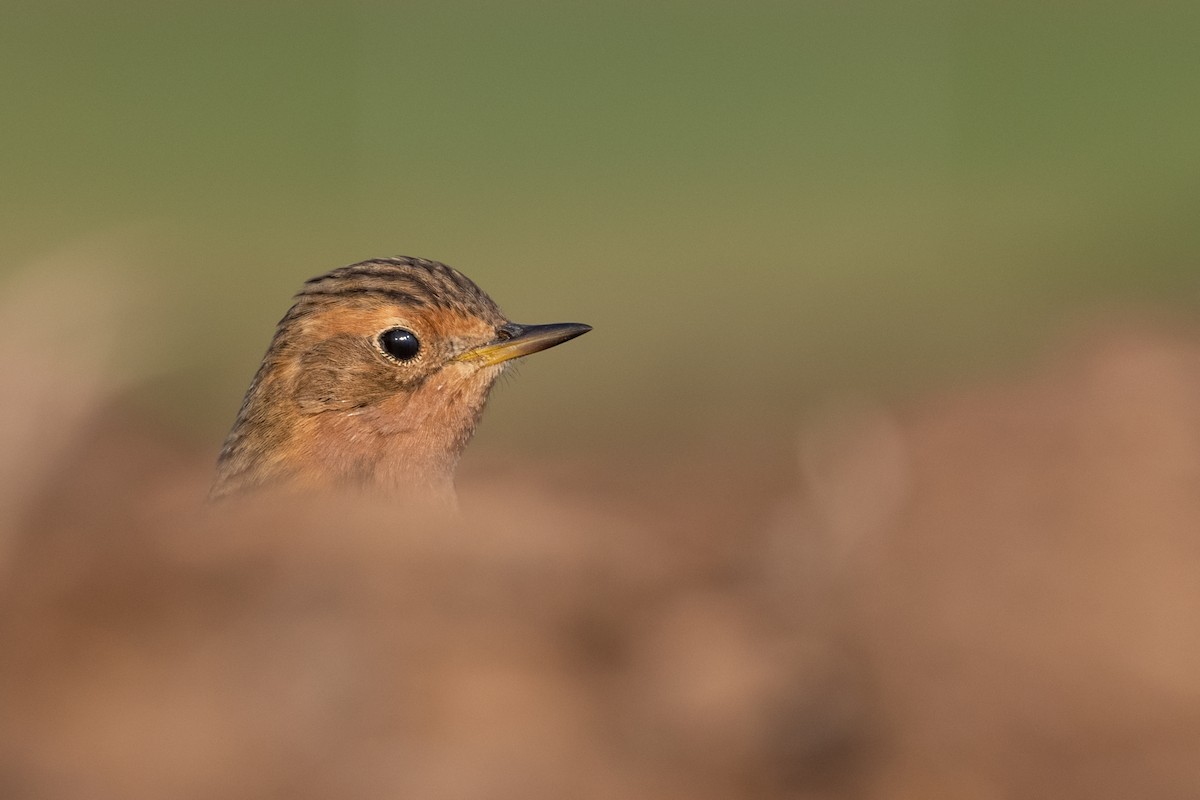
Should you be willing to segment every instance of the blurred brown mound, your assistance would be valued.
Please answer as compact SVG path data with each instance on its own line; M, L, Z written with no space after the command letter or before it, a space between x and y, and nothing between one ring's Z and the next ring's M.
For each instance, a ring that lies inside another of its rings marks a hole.
M894 796L888 787L911 786L905 796L1058 798L1195 797L1200 791L1200 585L1200 352L1195 335L1175 336L1125 329L1089 338L1052 360L1036 378L1010 386L977 387L930 403L906 420L902 428L904 478L907 496L893 517L872 531L854 530L856 551L846 570L844 609L855 618L853 639L864 648L878 690L890 754L880 782L882 796ZM872 446L859 447L885 463L896 463L894 439L876 436ZM861 467L847 470L841 498L851 498Z
M4 475L21 475L20 493L6 493L0 580L0 795L7 798L318 797L357 798L1192 797L1200 785L1200 641L1194 631L1200 599L1200 347L1195 336L1117 333L1061 355L1032 380L956 392L906 414L835 409L802 436L797 484L769 458L712 453L675 469L655 464L528 465L519 479L488 478L463 487L463 519L414 518L410 511L354 498L202 508L210 466L108 411L72 426L68 440L34 463L19 448L0 453ZM70 374L46 373L41 386L70 385Z

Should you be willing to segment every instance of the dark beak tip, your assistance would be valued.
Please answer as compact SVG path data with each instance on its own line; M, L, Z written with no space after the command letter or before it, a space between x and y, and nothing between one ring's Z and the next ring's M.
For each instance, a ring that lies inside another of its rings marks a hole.
M563 323L559 328L558 340L557 344L565 343L591 331L593 326L581 323Z
M581 323L568 322L534 325L520 325L521 333L517 338L542 338L560 343L580 336L592 330L592 326Z

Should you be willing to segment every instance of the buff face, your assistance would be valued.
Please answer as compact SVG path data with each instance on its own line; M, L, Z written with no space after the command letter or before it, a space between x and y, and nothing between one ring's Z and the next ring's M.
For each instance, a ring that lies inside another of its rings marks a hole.
M479 420L493 384L511 360L552 347L591 330L583 324L521 325L508 320L489 296L463 274L441 263L411 258L371 260L335 270L308 281L280 323L219 458L214 497L263 486L309 488L353 485L382 491L453 496L453 471Z

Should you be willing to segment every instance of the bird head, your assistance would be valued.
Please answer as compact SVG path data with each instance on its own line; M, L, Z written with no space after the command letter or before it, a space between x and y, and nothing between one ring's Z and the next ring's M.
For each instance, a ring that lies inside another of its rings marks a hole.
M560 344L591 329L581 324L521 325L508 320L491 298L461 272L438 262L412 258L368 260L309 279L280 323L219 458L215 497L262 484L307 487L361 486L399 493L453 496L453 469L477 425L492 386L513 359Z

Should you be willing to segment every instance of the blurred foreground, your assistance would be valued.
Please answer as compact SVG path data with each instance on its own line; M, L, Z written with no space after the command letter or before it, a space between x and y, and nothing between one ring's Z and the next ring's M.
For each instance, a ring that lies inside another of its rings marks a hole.
M932 397L905 410L838 406L797 418L797 458L783 466L748 449L705 452L686 462L649 453L608 460L475 467L462 485L463 518L437 521L359 498L204 509L210 461L131 420L89 353L65 352L21 322L22 303L12 302L0 357L6 399L0 429L0 792L4 798L592 798L1185 798L1200 792L1200 455L1200 332L1114 324L1085 336L1020 377Z

